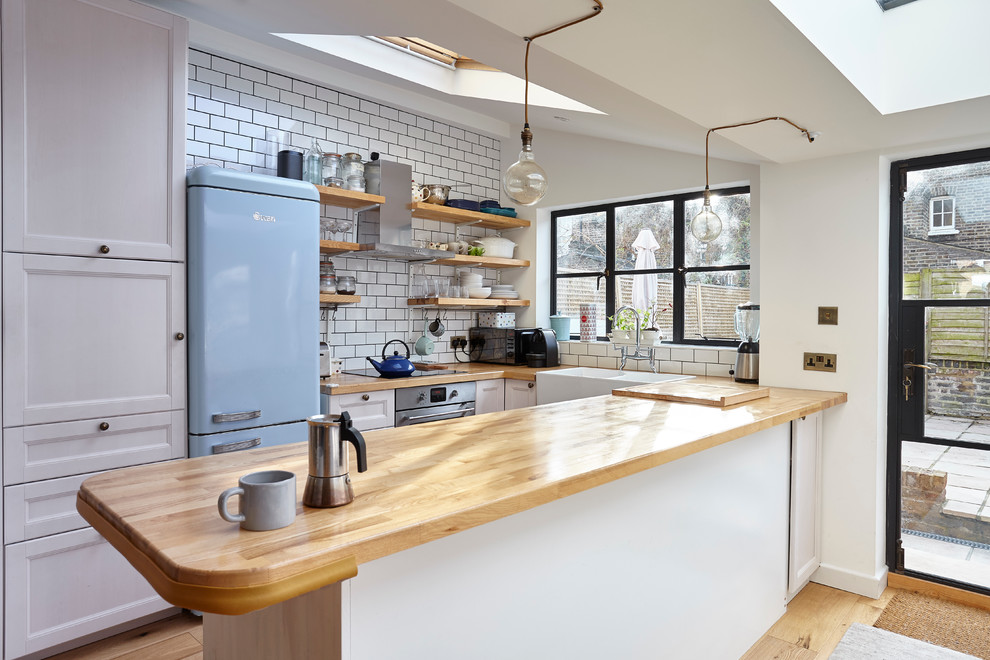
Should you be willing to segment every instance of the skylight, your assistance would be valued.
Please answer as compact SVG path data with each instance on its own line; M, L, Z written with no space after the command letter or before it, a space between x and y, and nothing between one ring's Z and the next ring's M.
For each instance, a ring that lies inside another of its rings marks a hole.
M877 3L884 11L898 7L915 1L916 0L876 0Z
M938 2L918 2L907 0L874 0L885 9L900 7L897 11L879 11L865 0L829 0L828 12L821 12L821 3L804 0L769 0L773 5L805 35L881 114L891 114L990 95L990 76L981 75L984 63L990 61L990 40L986 39L985 27L990 21L990 3L986 0L942 0Z
M332 35L273 33L273 35L385 73L431 89L452 95L521 104L523 99L524 80L424 40L411 37L373 37ZM529 105L597 114L604 114L599 110L530 82Z

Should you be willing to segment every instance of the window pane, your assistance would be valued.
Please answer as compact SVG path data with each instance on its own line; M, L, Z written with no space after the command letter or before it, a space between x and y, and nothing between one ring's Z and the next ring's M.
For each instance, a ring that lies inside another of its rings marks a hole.
M615 267L617 271L638 269L650 267L659 268L669 268L673 266L673 201L617 207L615 211ZM648 267L637 262L638 250L634 249L634 243L649 241L649 236L639 236L643 230L649 230L652 234L653 239L658 246L653 252L656 264Z
M605 337L606 297L606 287L603 279L601 289L596 289L597 277L577 277L573 278L556 278L556 295L557 313L572 317L571 328L573 334L579 334L580 304L585 303L596 303L596 314L597 336Z
M724 196L711 195L712 208L723 222L722 233L717 239L707 244L700 243L691 233L689 227L691 219L700 212L703 202L702 198L685 201L685 265L689 266L723 265L741 265L750 264L750 194L744 194Z
M685 277L685 322L684 339L691 340L703 339L726 340L738 340L734 327L734 315L736 306L749 301L750 293L750 271L729 271L714 273L688 273Z
M621 275L616 278L616 309L627 305L643 311L649 311L649 323L641 327L658 327L664 339L670 340L673 333L671 308L673 301L673 275L668 273L651 275ZM643 287L644 282L648 283L646 288L654 292L652 305L646 304L636 305L633 301L633 293L636 286ZM647 317L641 313L641 319L645 322ZM609 315L615 315L613 310Z
M601 212L568 216L558 216L557 223L556 248L557 252L557 274L588 272L603 272L606 264L606 214Z
M987 298L990 281L990 213L986 201L990 193L990 161L909 171L906 178L907 187L902 207L903 227L903 299L926 299ZM940 203L942 214L935 210ZM928 233L936 228L944 231Z

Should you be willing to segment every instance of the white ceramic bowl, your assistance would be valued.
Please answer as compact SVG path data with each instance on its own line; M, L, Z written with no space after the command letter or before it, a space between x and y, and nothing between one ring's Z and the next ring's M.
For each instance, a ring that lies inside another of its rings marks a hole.
M488 298L491 294L491 287L480 287L478 288L473 288L469 289L469 294L470 298L475 298L479 299Z

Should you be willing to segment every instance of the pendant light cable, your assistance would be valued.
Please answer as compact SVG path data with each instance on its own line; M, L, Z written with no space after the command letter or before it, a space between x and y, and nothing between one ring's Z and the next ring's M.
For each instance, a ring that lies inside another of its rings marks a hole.
M716 131L726 129L744 126L752 125L769 121L784 121L791 125L803 133L811 144L817 136L787 118L777 116L773 116L751 121L717 127L709 129L706 135L705 166L706 172L706 190L709 186L709 167L708 163L709 157L709 139L711 134Z
M529 69L528 64L531 44L534 40L587 20L601 14L603 7L601 0L593 0L595 6L590 14L555 27L523 38L526 43L524 63L525 80L524 91L524 126L520 135L522 146L518 160L507 169L502 179L503 190L512 201L524 206L532 206L543 198L548 188L549 180L544 170L536 162L532 147L533 135L529 125L528 116Z
M705 165L706 183L703 195L703 201L702 210L690 221L690 231L698 241L704 244L715 240L722 233L722 222L711 206L711 194L709 186L709 145L711 133L720 130L757 124L769 121L784 121L800 131L807 137L809 143L814 141L819 133L812 133L788 119L780 116L773 116L756 120L717 127L709 129L706 135L705 152Z
M524 62L525 83L524 102L524 122L528 127L528 61L531 42L540 37L545 36L600 15L604 7L603 3L599 0L593 0L595 6L591 14L582 17L571 21L556 27L524 38L526 42L526 46Z

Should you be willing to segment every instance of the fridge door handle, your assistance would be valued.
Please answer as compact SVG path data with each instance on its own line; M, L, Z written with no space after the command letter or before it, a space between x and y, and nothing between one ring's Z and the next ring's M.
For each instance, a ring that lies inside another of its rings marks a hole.
M259 410L239 412L229 413L220 413L211 415L213 423L218 423L242 421L254 419L261 417L262 412L259 408Z
M211 448L212 454L220 454L249 449L260 445L263 440L259 437L250 439L214 445Z

